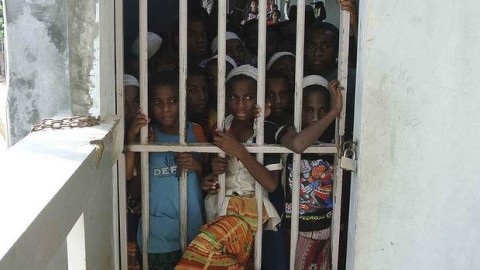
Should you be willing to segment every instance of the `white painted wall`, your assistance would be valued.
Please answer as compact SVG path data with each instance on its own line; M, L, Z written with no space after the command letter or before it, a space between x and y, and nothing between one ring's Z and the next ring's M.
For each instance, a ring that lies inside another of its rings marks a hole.
M364 270L480 269L480 154L480 142L479 138L480 128L480 57L478 53L480 34L479 1L467 0L460 2L427 0L423 1L405 0L401 1L362 1L357 91L356 138L359 142L358 154L359 160L358 173L353 181L349 240L348 269Z

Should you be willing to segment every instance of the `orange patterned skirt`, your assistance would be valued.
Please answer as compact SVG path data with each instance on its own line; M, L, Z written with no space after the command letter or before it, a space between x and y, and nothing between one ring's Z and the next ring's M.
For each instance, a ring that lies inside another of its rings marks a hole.
M194 238L185 251L182 258L175 269L182 269L186 270L197 269L243 269L250 255L252 248L254 235L258 226L256 204L255 197L243 197L237 196L230 199L226 216L222 216L215 219L201 227L199 235ZM265 210L263 212L263 222L267 221L268 217Z

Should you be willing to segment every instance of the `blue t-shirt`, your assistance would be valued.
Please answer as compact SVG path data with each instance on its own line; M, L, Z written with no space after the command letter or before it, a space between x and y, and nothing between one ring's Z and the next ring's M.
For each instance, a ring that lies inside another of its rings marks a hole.
M171 152L160 152L158 153L150 153L149 163L150 203L150 224L148 248L148 253L165 253L175 251L181 249L180 238L179 172L177 168L175 153ZM187 236L189 243L198 233L199 229L203 224L203 198L199 179L195 172L189 170L187 180L187 213L188 217L187 228ZM165 134L159 131L157 127L153 126L157 142L169 143L178 143L179 136ZM192 131L192 123L188 123L186 138L187 142L198 142ZM142 246L142 228L140 223L137 235L139 245Z

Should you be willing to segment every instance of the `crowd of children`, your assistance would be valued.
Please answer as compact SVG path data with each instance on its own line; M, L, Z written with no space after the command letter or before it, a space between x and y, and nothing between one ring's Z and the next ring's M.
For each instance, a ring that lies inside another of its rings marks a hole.
M334 25L322 21L325 15L306 21L304 56L295 55L295 19L281 21L278 6L268 0L267 44L266 103L269 110L259 111L256 106L258 70L257 65L258 1L238 0L228 17L226 40L226 116L221 130L217 130L217 77L218 65L215 8L210 14L203 8L189 9L187 30L188 44L187 89L179 89L178 44L178 29L167 35L162 32L148 32L149 84L149 112L139 110L138 55L138 40L133 42L126 55L124 80L125 98L126 144L138 142L141 128L148 127L150 142L179 143L179 91L186 91L187 118L186 139L187 143L206 142L214 144L226 153L226 157L192 153L152 152L149 159L150 205L150 218L148 244L149 262L141 262L140 250L142 238L141 210L138 206L140 199L139 154L127 151L126 158L129 204L129 269L140 269L141 263L147 263L151 269L248 269L252 261L253 239L259 225L255 197L255 182L264 187L263 223L264 235L262 269L288 269L288 258L292 195L291 190L293 178L300 177L300 220L295 269L331 269L330 235L333 177L333 155L301 154L301 176L292 175L292 155L265 154L263 165L244 147L244 143L254 143L257 135L256 117L265 116L264 133L265 144L280 144L297 153L318 142L331 142L334 138L334 121L342 109L342 88L337 80L338 30ZM297 132L293 129L295 57L304 57L304 68L302 116L302 131ZM179 199L179 174L182 170L187 172L188 248L182 253L180 242ZM347 137L353 130L354 69L349 72L346 133ZM218 177L225 173L225 198L218 209ZM356 0L339 0L340 7L351 12ZM282 171L287 177L286 185L281 184Z

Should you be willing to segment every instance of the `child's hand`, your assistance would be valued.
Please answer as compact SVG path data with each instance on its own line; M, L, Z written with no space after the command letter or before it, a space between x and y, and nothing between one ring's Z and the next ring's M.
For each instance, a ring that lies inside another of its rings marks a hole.
M337 117L339 115L342 110L343 105L342 92L340 91L344 89L341 85L340 87L340 82L337 80L331 80L333 81L329 82L328 88L330 95L330 112L334 113Z
M139 111L132 121L133 121L128 131L127 135L127 139L129 142L133 142L137 140L138 135L140 132L141 128L148 125L149 121L148 117Z
M265 113L264 118L268 118L268 117L271 113L271 103L270 101L266 101L265 104ZM258 104L254 107L253 111L255 119L260 117L262 112L260 107Z
M231 136L227 134L222 132L218 132L214 138L214 144L225 152L229 155L232 155L238 157L245 149L245 147L234 138Z
M209 193L210 194L214 194L218 193L219 185L218 181L217 176L210 174L202 178L202 190Z
M225 173L227 169L228 163L227 165L227 160L228 159L217 156L214 156L212 159L212 173L216 176Z
M202 165L200 161L194 157L192 153L178 153L176 156L177 160L177 164L180 169L184 169L189 170L201 172L202 170Z

